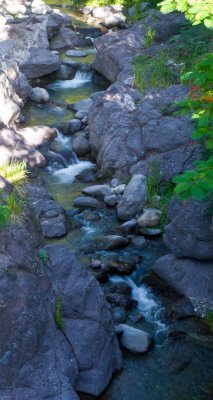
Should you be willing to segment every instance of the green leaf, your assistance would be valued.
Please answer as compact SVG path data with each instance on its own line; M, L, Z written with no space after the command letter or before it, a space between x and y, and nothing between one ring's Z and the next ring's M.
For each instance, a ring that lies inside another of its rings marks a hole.
M192 186L191 189L191 191L193 198L200 200L203 200L201 199L205 198L205 192L201 187L197 186Z

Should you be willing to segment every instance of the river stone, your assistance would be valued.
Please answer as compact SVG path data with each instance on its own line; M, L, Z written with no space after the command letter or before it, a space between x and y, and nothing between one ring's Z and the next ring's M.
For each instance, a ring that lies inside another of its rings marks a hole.
M117 293L113 293L111 294L107 294L106 296L106 300L111 304L115 306L122 307L124 307L127 311L132 309L136 306L137 302L134 300L125 295Z
M87 195L104 198L102 197L109 195L110 195L111 191L109 186L105 184L103 185L95 185L87 187L82 190L82 194L83 193Z
M121 333L121 337L119 339L121 345L128 350L134 353L146 353L150 348L152 343L152 339L151 335L146 332L132 327L125 324L120 324L116 329L117 333Z
M47 25L47 30L48 40L50 40L56 35L63 24L64 20L64 17L59 13L53 13L48 16Z
M80 131L81 127L81 121L78 119L74 119L70 121L67 124L67 132L68 134L72 134L78 131Z
M213 307L213 260L200 261L187 258L182 258L178 259L174 254L168 254L158 259L154 267L154 272L162 279L172 288L179 293L189 298L198 300L199 301L211 304Z
M143 227L145 228L140 227L139 230L143 235L150 237L158 236L162 234L162 230L157 228L147 228Z
M48 12L52 12L51 6L50 8L48 5L46 5L44 1L40 0L33 0L31 5L31 9L33 14L47 14Z
M122 283L112 284L108 284L106 288L105 286L105 292L106 294L110 294L115 293L124 295L128 297L131 296L132 292L132 288L126 283L124 282L120 282Z
M117 178L113 178L111 181L111 187L114 188L115 188L115 187L120 185L120 180Z
M60 80L64 80L73 79L75 75L76 71L76 68L71 66L62 64L58 70L55 75L56 79Z
M135 230L137 226L137 220L133 218L133 219L130 220L120 225L120 229L124 232L127 233L131 233L129 232L135 231Z
M83 208L81 209L88 208L97 209L101 209L102 207L101 203L96 199L91 197L85 196L80 196L82 197L78 197L74 202L74 207L79 208Z
M87 52L78 50L68 50L65 54L66 56L71 57L85 57L89 54Z
M126 188L122 198L121 199L117 207L117 209L118 217L122 220L127 220L133 217L143 209L145 205L147 196L146 181L146 179L144 175L138 174L133 176Z
M117 205L118 201L119 201L118 196L114 194L109 194L111 195L106 195L104 198L104 202L108 205L112 207Z
M20 65L20 69L29 79L40 77L51 73L57 70L60 66L61 62L58 55L52 54L49 50L45 49L38 49L34 48L29 51L29 57Z
M126 18L122 13L116 13L104 19L104 21L100 24L108 28L116 27L120 27L121 28L125 26Z
M142 236L133 236L131 240L132 244L136 247L139 248L143 249L141 248L146 248L147 246L147 240Z
M194 316L194 307L192 303L188 298L184 297L180 299L172 303L169 308L169 313L170 317L177 320L178 319Z
M30 94L30 99L35 102L40 103L44 103L48 102L50 98L49 95L49 94L46 89L38 87L34 87L36 88L33 88Z
M61 60L62 64L63 65L67 65L74 68L75 69L79 68L80 65L81 64L71 59L67 58L64 58Z
M90 150L90 145L88 140L86 137L85 133L83 132L84 133L79 133L77 137L74 138L72 146L73 146L73 150L74 150L77 156L83 156L87 154Z
M208 201L202 201L188 200L187 203L181 203L174 199L170 204L168 216L171 221L166 228L164 236L164 241L167 247L178 257L185 257L194 258L200 260L213 260L213 240L212 217L211 206Z
M157 209L152 208L146 209L145 208L143 214L139 217L137 222L140 228L141 227L155 227L158 223L161 217L162 213L162 211Z
M105 19L113 15L117 10L112 6L104 6L100 7L97 7L93 9L91 13L94 18L103 19Z
M80 10L81 13L85 15L89 15L92 11L94 8L95 7L90 6L86 6L81 9Z
M96 278L99 283L103 284L107 282L108 280L108 276L107 272L101 269L96 269L92 271L93 276Z
M103 238L102 249L107 250L111 250L124 247L128 245L130 241L128 238L122 236L116 235L108 235Z
M73 105L73 107L74 111L78 112L79 111L84 111L88 113L91 106L92 106L93 102L93 100L89 98L87 99L81 100Z
M54 50L62 49L66 47L74 47L74 41L76 37L78 34L71 29L66 27L61 27L59 31L56 36L54 36L50 43L50 48Z
M111 189L111 193L114 194L118 195L123 194L126 188L126 185L125 184L121 184L117 186L116 186Z

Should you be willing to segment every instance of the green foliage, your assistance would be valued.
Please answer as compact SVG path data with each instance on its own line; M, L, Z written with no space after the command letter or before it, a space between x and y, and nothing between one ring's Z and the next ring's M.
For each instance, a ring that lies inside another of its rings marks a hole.
M45 264L47 262L48 258L48 252L46 250L42 249L38 251L40 252L38 253L40 261L43 263L41 264Z
M197 25L203 23L208 28L213 28L213 5L212 0L164 0L158 4L160 7L162 13L169 13L176 10L184 13L187 19L191 21L193 25Z
M162 175L159 170L158 161L156 158L155 160L151 162L148 168L147 183L147 204L151 206L152 202L153 196L158 195L161 186L162 180Z
M6 226L9 221L10 219L10 211L9 207L5 205L1 205L0 208L0 227Z
M149 27L146 33L145 37L145 41L144 46L145 48L149 48L153 43L156 37L156 32L153 28Z
M5 196L4 197L2 193L0 193L0 201L3 205L0 205L0 226L2 227L7 225L11 220L15 220L21 213L23 209L23 205L24 203L23 199L19 193L14 189L10 195Z
M184 81L193 83L189 97L186 101L179 103L183 114L192 113L192 119L195 121L196 125L192 135L194 139L200 142L204 147L209 155L213 149L213 54L208 54L200 63L195 66L193 71L183 75L182 80ZM175 177L173 181L177 184L175 192L182 201L190 197L200 200L210 197L213 191L213 157L211 153L208 157L201 161L196 161L194 170L185 171L182 175Z
M25 181L27 177L26 164L24 161L20 162L16 162L12 161L0 166L0 176L2 176L6 179L11 183L15 185L16 185L20 184L24 179Z
M64 322L62 316L62 299L60 298L56 298L55 305L55 310L54 317L57 328L61 330L62 332L64 329Z
M209 311L206 317L205 316L205 320L209 327L212 333L213 333L213 311Z

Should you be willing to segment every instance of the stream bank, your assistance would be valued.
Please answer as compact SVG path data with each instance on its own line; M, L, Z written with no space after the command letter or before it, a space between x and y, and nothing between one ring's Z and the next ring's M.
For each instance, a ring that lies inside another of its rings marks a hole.
M124 369L115 379L100 399L115 399L138 400L142 395L144 399L173 399L177 398L206 400L211 397L211 339L207 327L198 319L191 316L186 319L175 320L172 316L181 307L176 303L181 297L164 288L164 297L159 290L152 292L141 282L142 276L147 274L157 258L169 252L160 238L149 238L141 242L131 240L144 237L138 234L135 224L132 231L121 235L120 228L122 223L118 220L116 208L108 206L103 200L103 195L90 195L90 204L96 208L85 206L78 207L75 202L77 197L88 185L105 184L105 195L110 195L113 186L125 185L120 193L114 196L115 204L122 199L124 189L129 185L118 175L116 183L103 176L98 178L94 168L95 147L93 146L93 158L87 151L79 163L73 150L73 132L69 135L74 125L68 123L78 111L65 107L102 89L91 82L91 73L86 80L84 75L77 72L73 79L54 81L52 77L35 83L47 89L50 95L51 103L42 104L28 103L22 111L26 118L25 125L29 126L38 121L57 128L57 135L49 149L64 158L51 159L47 168L42 174L42 180L48 191L62 207L61 212L66 218L69 234L61 239L50 239L49 243L64 244L72 250L85 268L93 272L99 281L110 280L101 284L109 301L108 307L117 318L127 319L128 324L148 332L153 337L154 345L147 354L135 355L124 351ZM121 116L126 121L126 114L133 120L135 107L140 99L140 95L127 88L120 94L115 86L109 88L107 92L96 94L89 120L93 127L87 132L87 121L81 123L85 134L84 138L91 144L91 135L94 131L94 117L98 117L100 121L97 125L98 135L108 134L109 130L102 131L104 123L96 109L105 103L106 96L111 101L105 108L108 112L104 118L110 120L110 114L116 111L111 121L119 124L111 126L112 131L118 132ZM68 280L64 307L62 314L71 338L75 323L69 320L70 308L85 288L78 288L67 305L71 279L77 283L80 277L72 275ZM46 250L56 271L61 275L70 268L60 270L60 266L71 256L64 248L47 246ZM107 235L118 235L128 240L122 249L112 248L112 244L102 247ZM58 208L52 215L52 202L50 209L37 211L42 223L46 217L53 225L53 218L58 218ZM39 205L44 206L46 200L50 200L44 192ZM35 188L33 188L30 202L35 202ZM80 324L80 333L88 328ZM91 362L97 365L99 354ZM118 160L119 149L112 161ZM181 314L185 312L186 303L183 304ZM95 295L97 288L93 280L93 288ZM89 398L89 396L81 394L80 399ZM83 171L80 182L76 177ZM86 354L85 346L79 353ZM88 108L82 119L88 116ZM78 385L77 389L82 390L83 385ZM114 169L111 178L117 175ZM57 292L57 298L62 294L54 288ZM90 307L94 307L94 296ZM85 361L81 359L83 371ZM49 278L54 270L50 268ZM78 128L74 135L78 136L79 123ZM189 307L189 315L194 313ZM51 109L53 117L49 119ZM55 259L59 251L58 261ZM47 212L44 219L43 211ZM88 302L87 295L84 302ZM87 311L91 312L89 305ZM80 62L85 62L83 57ZM61 281L61 277L55 279Z

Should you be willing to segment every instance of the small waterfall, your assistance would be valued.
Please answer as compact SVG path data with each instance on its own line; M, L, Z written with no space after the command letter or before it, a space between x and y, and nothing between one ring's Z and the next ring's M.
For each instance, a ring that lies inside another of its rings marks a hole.
M71 80L60 80L56 81L48 86L49 88L54 90L61 89L74 89L83 86L88 83L92 81L92 77L93 73L92 71L79 71L81 70L77 71L73 79Z
M86 40L90 40L94 46L94 48L96 48L95 43L95 39L89 36L85 37Z
M77 176L82 172L85 170L91 169L95 169L95 164L89 161L81 161L76 164L71 165L66 168L63 168L58 170L54 172L54 176L57 177L60 182L64 183L68 183L70 184L74 182L76 176Z
M57 135L55 139L56 144L57 142L58 151L63 153L64 150L68 150L69 154L69 162L67 165L67 167L70 163L71 165L79 163L77 156L72 147L72 142L71 138L66 136L62 134L58 128L55 128ZM67 158L68 160L68 157Z

